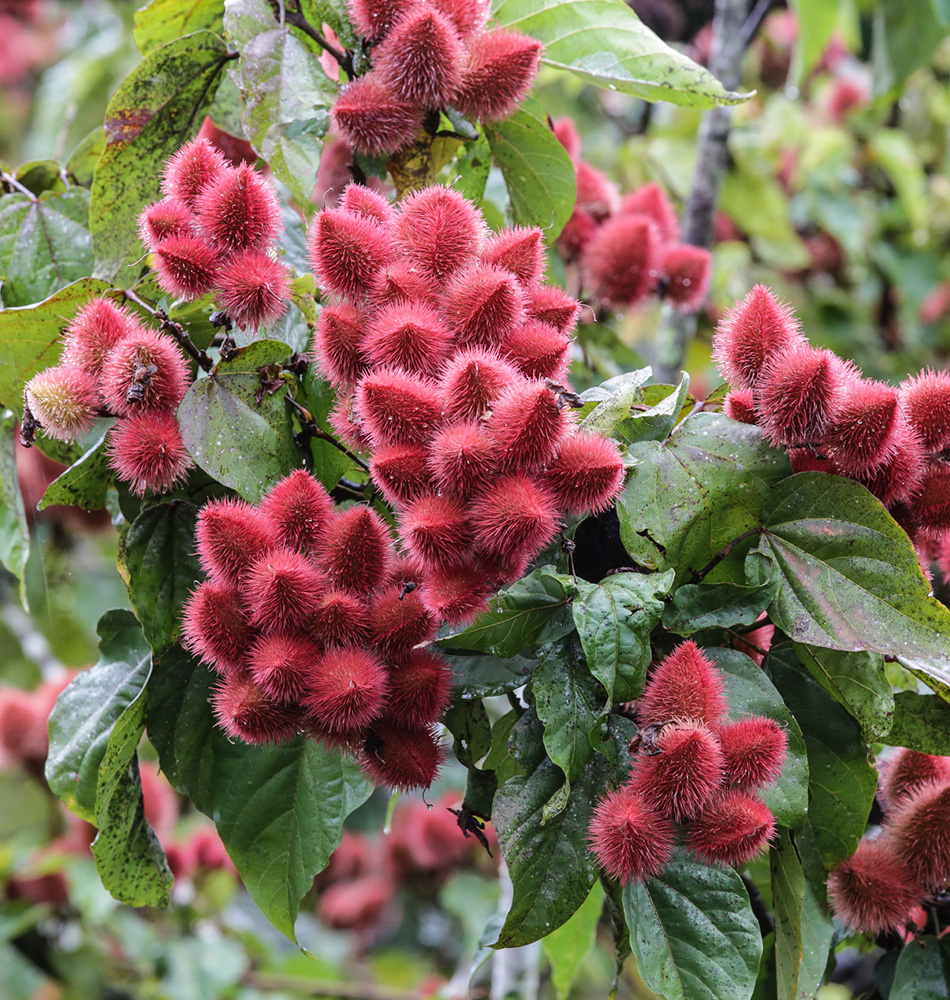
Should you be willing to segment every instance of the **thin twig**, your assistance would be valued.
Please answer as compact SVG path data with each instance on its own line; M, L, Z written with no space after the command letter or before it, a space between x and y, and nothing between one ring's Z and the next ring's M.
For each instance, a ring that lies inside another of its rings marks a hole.
M763 528L757 526L743 533L735 538L713 555L709 563L699 571L693 571L691 580L695 583L702 580L723 560L730 555L736 545L748 538L762 534Z
M352 57L347 51L338 47L332 43L316 28L308 21L299 8L294 10L283 5L283 22L296 27L313 40L332 56L348 76L353 77ZM270 0L271 5L277 13L281 7L280 0Z
M366 462L331 435L319 428L310 412L290 397L287 397L287 401L298 416L301 422L301 434L307 438L315 438L327 441L347 456L353 462L368 472L370 468Z
M181 324L171 320L165 310L149 304L130 289L123 289L122 293L127 300L133 302L159 321L162 330L172 336L178 343L197 363L206 372L212 371L215 362L203 351L197 348Z
M747 49L755 37L769 11L774 4L776 0L758 0L755 6L743 25L740 38L743 50Z
M20 182L12 175L6 172L0 172L0 180L4 184L9 186L28 196L32 201L38 201L37 196L24 185Z

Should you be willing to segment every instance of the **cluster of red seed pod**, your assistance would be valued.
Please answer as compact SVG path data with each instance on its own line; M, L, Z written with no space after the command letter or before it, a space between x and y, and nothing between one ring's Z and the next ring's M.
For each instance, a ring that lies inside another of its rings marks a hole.
M563 385L578 303L559 288L540 283L545 264L540 230L518 227L488 236L480 212L455 191L438 185L408 196L398 208L365 187L349 185L338 208L319 213L309 233L310 256L318 281L331 298L321 313L315 337L316 361L337 390L339 400L329 422L351 447L371 452L371 478L396 510L401 545L417 569L422 603L438 622L460 623L476 616L499 586L519 579L534 556L555 536L563 515L606 509L623 484L624 464L614 441L578 430Z
M581 139L572 121L565 117L554 124L555 134L569 154L576 170L577 196L574 210L557 241L558 252L567 263L578 262L581 282L591 300L613 310L637 305L652 295L660 295L679 312L696 312L706 299L712 272L711 256L706 249L679 242L680 223L668 196L659 183L651 182L622 196L614 183L581 157Z
M931 755L901 748L879 766L880 776L878 799L885 813L885 820L876 839L862 839L854 855L836 866L828 877L828 896L833 911L851 930L875 935L890 931L900 931L914 920L915 909L945 889L950 879L950 758Z
M304 732L330 746L351 749L372 780L392 788L428 787L445 755L434 726L449 700L452 675L443 657L419 646L434 638L438 624L420 600L415 569L398 557L387 525L377 513L361 504L338 510L324 488L308 473L299 469L276 484L257 507L240 500L222 499L205 504L199 515L196 533L197 556L208 578L193 591L184 608L183 643L220 673L212 703L219 724L228 735L250 743L281 742Z
M936 558L943 572L950 577L950 372L925 371L896 386L864 378L854 366L828 350L813 347L803 335L791 308L778 300L770 289L760 285L755 288L722 319L713 341L714 356L731 388L724 405L725 412L735 419L761 426L771 443L787 448L794 471L822 471L848 477L862 484L884 504L909 533L926 563Z
M768 807L755 795L756 790L778 780L785 760L786 738L783 728L772 719L756 716L728 722L723 677L693 641L683 642L653 669L643 695L636 704L641 743L626 784L611 792L596 806L589 829L591 850L606 873L622 882L642 881L659 873L671 860L676 842L676 823L684 824L686 844L703 863L746 864L766 847L774 832L774 819Z
M239 327L254 328L279 318L288 307L291 273L272 253L281 229L279 201L270 185L248 163L230 164L208 139L199 137L182 146L166 163L162 179L163 199L144 208L139 220L139 230L162 290L173 296L191 300L213 291L218 304Z
M191 380L190 366L172 337L144 326L129 310L102 296L87 302L65 330L61 363L38 373L25 385L24 400L30 415L51 438L74 441L90 430L96 418L104 415L118 418L109 433L107 447L111 469L139 496L150 490L165 492L181 480L193 464L181 438L175 411Z
M487 0L347 0L353 26L371 48L372 69L343 88L332 110L332 119L340 133L356 150L372 155L393 154L411 145L427 114L450 105L469 118L492 122L509 116L528 91L537 72L542 47L538 41L526 35L506 29L483 30L490 9Z

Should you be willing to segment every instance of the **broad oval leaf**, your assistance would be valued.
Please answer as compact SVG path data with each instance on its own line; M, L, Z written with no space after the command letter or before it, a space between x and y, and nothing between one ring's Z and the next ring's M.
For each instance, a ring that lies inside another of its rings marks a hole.
M134 19L133 38L140 53L145 56L155 49L182 36L201 30L210 30L220 34L222 30L223 0L153 0L135 11Z
M453 690L466 698L504 695L521 687L528 681L536 661L523 656L500 657L489 654L467 655L445 648L442 653L446 657L453 675Z
M630 416L631 407L641 396L641 388L652 375L652 369L647 367L612 378L603 383L584 392L581 398L585 401L584 415L579 425L582 430L607 436L614 434L620 424ZM586 404L594 402L595 406L589 410Z
M595 883L587 899L569 920L542 940L542 949L552 968L552 982L555 988L556 1000L567 1000L573 984L585 959L595 947L597 929L604 906L604 892L599 882Z
M950 705L941 696L905 691L897 694L894 698L893 724L886 738L888 744L939 756L950 755Z
M78 507L88 511L97 511L105 507L108 488L113 478L103 434L81 458L54 480L47 488L39 504L40 511L54 505L65 505Z
M888 1000L948 1000L950 996L950 979L946 973L950 965L950 939L943 937L922 936L915 939L911 945L902 949L899 954Z

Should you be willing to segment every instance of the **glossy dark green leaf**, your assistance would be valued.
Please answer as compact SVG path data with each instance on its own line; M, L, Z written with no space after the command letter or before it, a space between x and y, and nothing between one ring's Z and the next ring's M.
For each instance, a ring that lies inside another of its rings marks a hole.
M46 490L39 504L41 510L53 505L65 505L78 507L88 511L104 509L106 502L107 491L113 476L106 449L106 439L104 434L80 459L52 482Z
M29 553L30 539L25 509L18 478L15 444L17 432L16 420L11 411L0 412L0 564L18 579L22 579Z
M468 769L474 767L476 762L488 753L492 744L491 725L484 705L480 699L464 699L456 696L452 703L443 716L443 723L454 738L453 752L457 760Z
M762 949L761 935L743 882L736 870L703 864L681 851L660 874L644 883L631 881L623 891L624 910L639 973L645 985L664 1000L748 1000L752 996Z
M682 636L689 636L704 629L730 627L736 625L750 625L756 622L771 602L778 588L778 577L774 576L761 585L749 586L738 583L686 584L678 588L663 613L663 624L666 629Z
M133 34L134 41L140 53L145 56L155 49L182 36L205 29L221 34L224 5L224 0L152 0L135 12Z
M663 612L663 600L673 582L674 572L670 570L664 573L640 574L625 572L611 575L596 585L580 584L580 593L573 603L573 616L591 674L603 683L611 705L632 700L640 694L651 659L650 635Z
M945 937L937 938L926 936L916 939L899 954L888 1000L946 1000L950 995L950 977L947 972L950 967L950 941Z
M748 96L728 92L711 73L662 41L620 0L504 0L494 8L499 24L527 33L545 43L544 60L548 65L571 71L589 83L652 101L664 101L700 108L710 108L718 104L740 102Z
M138 236L137 217L145 205L159 198L161 170L165 159L196 134L209 107L229 57L224 40L210 31L199 31L170 42L150 52L118 87L106 110L105 125L107 144L94 173L90 206L90 222L95 260L95 275L128 287L136 281L140 270L130 265L142 256L143 249Z
M551 966L551 978L557 1000L567 1000L573 984L579 973L583 962L595 947L597 930L604 905L604 892L599 882L595 882L590 894L582 905L568 921L542 940L542 949Z
M908 748L922 752L941 756L950 755L950 705L940 696L919 694L911 691L897 693L894 699L894 710L892 726L886 738L887 744Z
M453 676L453 689L468 698L504 695L526 684L536 661L522 656L500 657L489 654L479 655L465 655L449 649L443 651L452 670Z
M609 379L601 385L587 390L582 395L585 405L580 426L583 430L608 436L613 434L621 423L630 416L631 406L640 398L642 387L652 375L652 369L647 367ZM586 409L589 403L597 404L591 410Z

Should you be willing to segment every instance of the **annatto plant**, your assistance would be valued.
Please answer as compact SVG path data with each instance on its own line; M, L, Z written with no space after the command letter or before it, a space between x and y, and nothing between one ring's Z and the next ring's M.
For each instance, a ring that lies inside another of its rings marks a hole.
M100 621L101 659L63 691L51 716L47 781L74 813L99 829L93 850L104 885L132 905L167 905L173 873L145 814L136 747L147 736L169 781L212 819L245 887L267 917L292 939L300 901L342 842L347 817L377 789L427 790L450 757L468 774L465 800L433 838L450 860L491 822L510 878L511 908L483 937L486 953L569 932L591 949L599 919L610 927L619 970L632 951L642 983L668 1000L751 997L767 981L784 997L812 996L844 935L875 935L896 992L939 960L950 823L950 613L931 588L950 577L950 375L927 370L897 386L864 379L851 362L810 346L789 307L758 285L719 322L713 350L726 386L702 401L635 370L579 394L572 389L573 332L581 309L620 310L658 293L675 309L698 309L711 273L704 250L679 245L676 212L657 184L620 195L585 162L569 124L552 126L531 86L540 61L624 93L704 107L742 99L650 34L620 0L601 0L594 20L564 1L411 2L168 4L144 8L135 29L144 57L110 102L103 145L87 144L64 169L75 185L36 194L17 181L3 201L40 213L68 198L88 208L91 249L69 266L4 284L0 329L6 455L14 436L69 465L41 502L111 510L133 614L112 611ZM29 542L22 500L5 490L0 554L21 578ZM258 162L200 121L234 103ZM576 973L578 949L550 948L562 984ZM868 747L887 742L879 804ZM549 276L552 246L566 265L570 292ZM344 898L341 857L320 885ZM342 179L331 192L316 176L332 167Z

